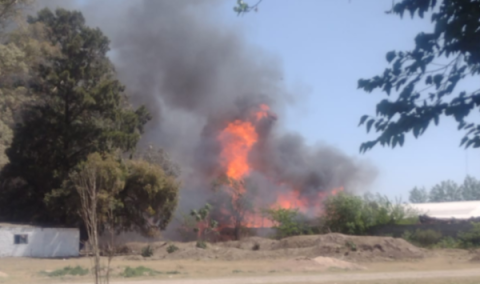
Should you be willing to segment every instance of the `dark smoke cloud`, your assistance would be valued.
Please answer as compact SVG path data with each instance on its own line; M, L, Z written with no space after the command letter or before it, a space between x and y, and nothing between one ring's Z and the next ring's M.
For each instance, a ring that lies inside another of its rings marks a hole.
M180 210L201 205L210 186L206 173L218 163L218 146L215 135L224 122L240 117L252 106L266 102L281 118L283 110L293 98L281 81L283 76L279 61L263 51L248 44L242 32L222 22L218 14L218 9L225 1L213 0L158 0L146 1L92 0L80 7L75 1L61 0L40 0L38 6L74 8L83 11L89 26L98 26L111 40L111 56L121 80L126 86L134 104L146 104L154 116L143 142L152 142L165 148L182 167L185 187L181 201ZM260 130L262 138L251 158L256 171L252 175L261 186L260 194L271 199L272 192L278 189L278 185L271 184L265 176L281 181L287 181L300 189L304 195L330 190L334 187L344 186L349 190L361 190L372 182L377 172L369 165L347 156L334 148L326 146L308 147L301 136L284 132L278 125L270 124Z

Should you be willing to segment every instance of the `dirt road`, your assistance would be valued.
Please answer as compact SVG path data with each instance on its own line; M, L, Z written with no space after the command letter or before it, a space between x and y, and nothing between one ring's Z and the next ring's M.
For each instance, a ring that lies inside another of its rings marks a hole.
M255 277L220 278L214 279L180 279L158 280L137 281L133 282L129 281L113 282L115 284L226 284L266 284L289 283L289 284L300 283L304 284L309 283L343 283L363 281L382 281L381 283L387 283L381 280L386 280L390 281L395 280L446 279L457 279L478 277L480 282L480 269L471 269L467 270L446 270L438 271L410 272L355 273L304 275L273 276Z

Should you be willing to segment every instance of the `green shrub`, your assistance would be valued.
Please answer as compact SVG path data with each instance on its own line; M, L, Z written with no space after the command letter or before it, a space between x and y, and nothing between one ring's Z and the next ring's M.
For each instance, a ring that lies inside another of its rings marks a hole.
M168 249L166 249L169 254L172 253L173 253L178 250L179 250L179 248L173 244L170 245L166 248Z
M146 275L151 276L158 275L156 274L161 274L161 272L142 266L137 266L139 267L134 268L127 266L121 275L122 276L126 278L137 277L146 276Z
M63 268L55 270L51 272L43 272L41 273L50 277L60 277L69 275L76 276L83 276L89 273L89 269L79 266L73 267L67 266Z
M325 200L324 205L325 212L324 217L325 224L332 232L336 232L348 234L364 234L367 228L364 207L364 203L361 197L348 194L342 192L334 196L330 196Z
M401 238L407 241L412 243L414 240L413 241L413 236L414 234L410 231L404 231L404 233L403 233Z
M413 233L409 231L405 231L402 236L402 238L411 243L422 247L432 247L436 245L443 239L447 240L443 241L442 245L449 245L446 243L452 240L445 238L443 238L443 237L441 233L430 229L424 230L418 229Z
M144 257L149 257L153 256L153 248L149 245L147 246L143 248L142 247L141 255Z
M178 271L167 271L166 274L169 275L176 275L181 273Z
M460 242L461 247L466 248L476 248L480 247L480 223L472 223L472 229L466 232L458 232L457 236Z
M196 246L197 248L206 249L207 247L207 245L205 241L199 240L198 242L197 240Z
M355 243L353 241L349 240L345 242L347 243L346 244L347 248L348 248L352 251L357 251L357 247Z
M322 218L323 225L326 229L331 231L345 234L362 235L366 234L370 228L381 225L400 224L410 224L418 221L413 211L401 205L400 201L393 203L386 197L379 195L366 195L363 197L357 196L343 192L336 195L327 197L324 201L324 214Z
M452 237L444 237L436 244L435 245L436 248L451 248L451 249L460 247L460 242L454 238Z
M413 241L421 246L427 247L431 247L438 243L442 238L443 237L441 233L433 230L431 229L423 230L417 229L414 234L413 237Z
M299 235L305 234L308 230L305 225L305 217L299 213L298 209L293 209L277 208L275 209L270 209L264 210L264 214L269 220L273 222L276 234L276 238L282 238Z

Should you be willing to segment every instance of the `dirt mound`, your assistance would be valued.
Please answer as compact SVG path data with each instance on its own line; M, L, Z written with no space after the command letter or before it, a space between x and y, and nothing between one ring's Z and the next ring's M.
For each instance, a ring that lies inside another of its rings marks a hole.
M154 251L154 256L148 259L220 259L225 260L282 259L289 259L296 257L313 259L319 256L363 262L396 259L416 259L425 257L424 251L401 239L386 237L350 236L339 234L327 234L325 235L298 236L275 240L257 237L252 237L237 241L209 244L206 249L198 248L195 242L185 243L164 242L150 243ZM130 243L126 245L135 257L129 257L129 259L143 259L140 255L141 249L148 244ZM171 244L179 249L169 253L167 249Z
M480 263L480 250L478 250L472 253L475 255L470 259L470 262Z
M232 248L236 248L244 250L271 250L275 247L278 242L277 240L267 239L269 238L255 237L249 237L243 239L239 241L229 241L217 244L218 246L223 247Z

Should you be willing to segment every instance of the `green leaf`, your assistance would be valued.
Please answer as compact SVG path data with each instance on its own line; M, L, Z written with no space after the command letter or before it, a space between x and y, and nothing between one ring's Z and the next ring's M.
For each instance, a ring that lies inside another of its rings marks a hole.
M363 115L361 118L359 123L358 126L360 126L368 119L368 115Z
M415 126L414 128L413 126L413 133L415 138L419 138L418 137L420 133L421 129L419 126Z
M368 121L366 125L367 131L368 134L372 126L375 121L376 120L372 119Z
M430 76L429 74L426 78L425 83L428 85L432 84L433 82L431 74Z
M389 62L387 63L391 63L394 60L396 56L396 52L395 51L391 51L386 54L386 60Z
M392 139L392 148L395 148L398 142L398 137L396 136L395 135Z
M439 88L443 79L443 75L441 74L437 74L433 77L433 81L437 89Z

